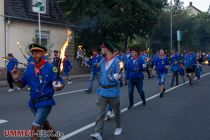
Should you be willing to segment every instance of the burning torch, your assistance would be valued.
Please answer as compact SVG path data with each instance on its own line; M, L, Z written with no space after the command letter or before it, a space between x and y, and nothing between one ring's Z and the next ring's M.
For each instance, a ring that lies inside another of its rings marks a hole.
M113 75L116 80L120 79L120 74L122 71L124 67L124 63L121 61L119 64L120 71L119 69L118 73Z
M68 46L70 42L69 38L71 37L72 32L68 30L67 36L67 40L65 42L63 46L60 50L60 55L59 64L57 70L58 68L57 76L57 80L53 82L53 86L56 87L60 87L62 85L60 81L58 81L60 73L63 69L63 62L65 55L65 51Z
M17 45L18 47L25 59L27 59L27 57L25 53L23 51L19 41L18 40Z

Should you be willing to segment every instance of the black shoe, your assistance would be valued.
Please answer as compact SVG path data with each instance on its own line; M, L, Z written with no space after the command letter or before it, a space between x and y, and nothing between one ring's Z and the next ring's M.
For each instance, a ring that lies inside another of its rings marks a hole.
M146 106L146 101L144 99L143 104L143 106Z
M132 105L130 105L126 108L129 110L135 107Z
M93 92L89 90L86 90L85 93L87 94L91 94Z
M160 93L160 98L163 98L163 94L165 93Z
M166 90L166 89L164 87L163 92L164 94Z
M192 84L192 80L190 80L189 84L190 82L190 87Z
M121 83L120 81L120 87L124 86L123 85L122 81Z

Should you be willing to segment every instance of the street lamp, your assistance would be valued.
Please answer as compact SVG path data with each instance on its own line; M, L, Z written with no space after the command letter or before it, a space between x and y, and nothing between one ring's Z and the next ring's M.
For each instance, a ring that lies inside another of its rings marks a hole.
M171 13L170 18L170 49L172 52L173 44L173 9L172 0L170 2L170 9Z
M40 17L40 13L44 11L45 8L43 2L40 0L38 0L36 4L35 2L34 8L35 6L37 8L38 16L38 20L39 34L39 43L41 46L41 24Z

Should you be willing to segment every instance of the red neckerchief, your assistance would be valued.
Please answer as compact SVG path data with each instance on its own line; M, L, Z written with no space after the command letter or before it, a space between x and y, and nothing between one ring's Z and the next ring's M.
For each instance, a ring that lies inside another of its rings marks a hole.
M112 57L108 59L106 57L106 63L107 63L115 57L114 54Z
M138 59L138 56L137 55L136 57L132 59L135 61Z
M36 63L34 64L35 66L35 73L37 74L41 74L41 71L40 70L44 65L45 64L49 61L42 59L41 63L38 65Z

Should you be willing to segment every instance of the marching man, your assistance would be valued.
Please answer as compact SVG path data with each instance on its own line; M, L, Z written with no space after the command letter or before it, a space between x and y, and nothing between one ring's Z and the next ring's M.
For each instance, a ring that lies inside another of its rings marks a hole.
M10 89L9 88L8 92L13 92L14 91L13 86L14 88L13 83L14 81L11 74L12 71L17 69L18 63L17 64L17 59L15 58L14 57L12 53L9 53L8 56L9 62L7 64L7 81L9 85Z
M96 125L95 123L94 133L90 135L93 139L94 138L98 140L102 140L104 120L107 106L108 104L112 105L115 115L116 128L114 134L115 135L120 135L122 131L121 124L120 104L120 94L119 83L120 75L118 74L120 70L119 65L120 61L115 57L113 53L114 49L112 45L108 42L104 42L100 47L102 48L101 53L106 58L102 60L100 66L100 75L99 73L100 86L97 92L98 97L96 103L98 112L97 114Z
M134 91L134 87L136 87L141 98L143 102L144 107L146 104L145 94L143 90L143 78L144 80L143 70L146 66L144 62L144 61L140 55L139 57L139 52L137 48L133 48L131 54L132 58L128 61L128 66L127 77L129 81L128 83L128 87L129 103L128 110L132 109L134 104L134 96L133 98Z
M169 61L164 51L165 50L160 50L158 59L157 60L153 68L153 72L155 69L157 72L157 77L160 88L160 98L162 98L164 94L166 89L164 88L166 87L164 87L168 71L169 65Z
M62 89L64 87L63 80L57 76L57 69L54 65L49 63L48 61L44 59L44 55L47 50L46 49L46 48L37 44L31 44L29 47L33 57L34 63L30 63L21 77L20 78L20 73L17 69L12 72L12 76L15 82L15 84L21 88L25 87L27 85L31 87L30 94L29 106L31 110L34 115L34 120L31 128L34 133L33 132L32 140L39 140L39 136L38 138L37 133L41 129L50 131L54 134L56 133L55 130L51 127L47 118L51 110L53 105L55 105L55 102L53 98L54 91L58 91ZM59 139L55 136L54 136L49 137L53 140ZM54 81L58 83L56 87L55 85L57 84L53 84Z

